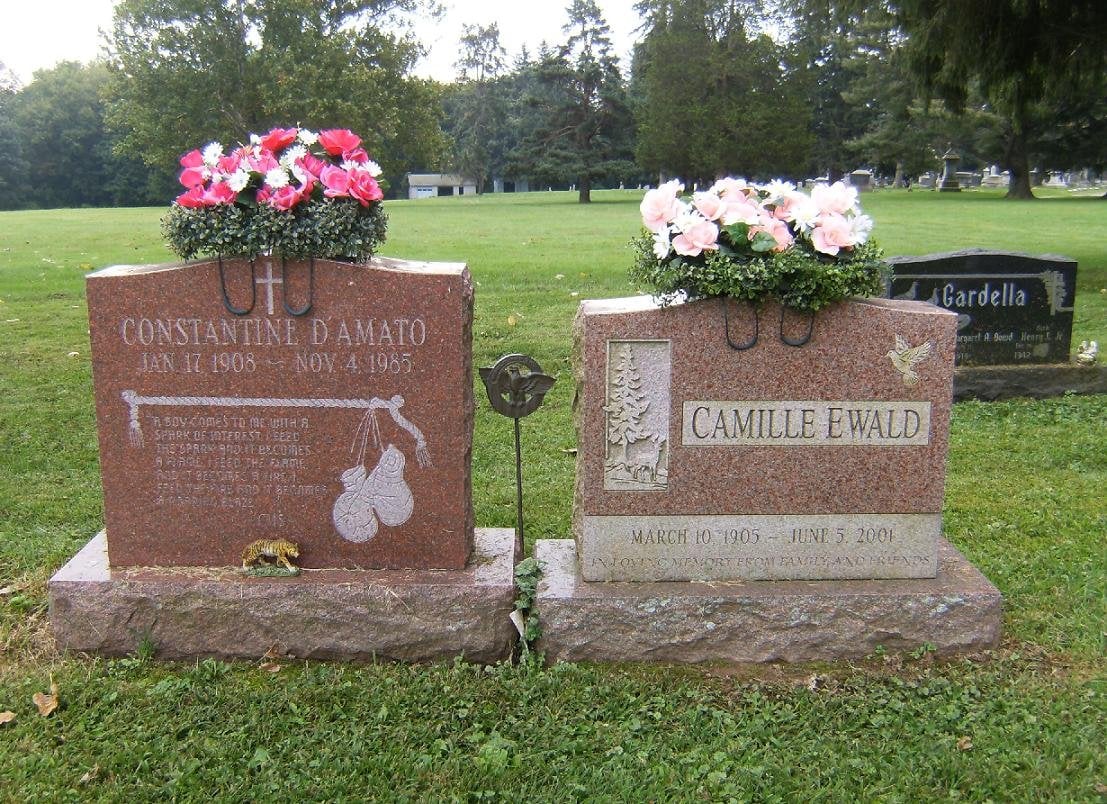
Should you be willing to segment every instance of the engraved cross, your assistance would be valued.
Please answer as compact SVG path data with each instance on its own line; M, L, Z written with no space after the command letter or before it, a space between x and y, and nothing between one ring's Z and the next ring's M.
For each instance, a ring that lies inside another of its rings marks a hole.
M272 261L266 259L266 276L255 279L255 284L263 284L266 286L267 304L267 309L268 315L274 315L274 297L273 286L276 284L283 284L283 279L274 277Z

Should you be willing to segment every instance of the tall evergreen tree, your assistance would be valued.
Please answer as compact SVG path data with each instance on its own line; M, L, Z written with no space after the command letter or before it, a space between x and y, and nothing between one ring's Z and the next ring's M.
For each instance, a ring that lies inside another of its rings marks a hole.
M511 161L516 171L549 182L576 181L579 203L590 203L592 183L599 179L630 176L636 170L630 159L633 133L626 97L626 89L611 47L610 30L594 0L573 0L566 10L570 21L562 28L568 39L554 51L543 53L536 70L536 93L528 100L538 113L539 122L514 152Z
M637 156L643 167L704 182L727 173L764 177L802 173L811 141L807 129L811 115L796 88L796 75L786 69L786 56L768 36L757 34L755 22L760 19L759 4L734 0L644 0L636 6L645 17L647 30L643 43L636 49L633 76L633 91L638 129Z
M454 141L454 161L460 173L477 181L477 193L484 192L485 184L494 171L501 170L503 165L505 140L508 135L504 129L508 114L508 83L501 80L506 52L500 42L498 25L493 23L487 26L465 26L460 42L461 52L457 62L458 80L451 103L450 126Z

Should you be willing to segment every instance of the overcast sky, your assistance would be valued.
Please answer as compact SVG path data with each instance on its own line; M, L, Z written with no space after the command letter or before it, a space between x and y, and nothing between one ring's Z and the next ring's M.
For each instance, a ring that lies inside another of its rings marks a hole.
M62 60L90 61L100 54L102 43L97 29L110 27L113 0L0 0L0 60L25 84L31 80L34 70L50 67ZM429 53L417 70L418 74L446 81L453 78L459 38L464 24L481 25L498 22L509 63L524 43L534 54L540 42L556 43L561 39L568 0L442 0L447 15L434 29L424 23L416 28ZM615 49L626 68L639 19L633 8L634 0L597 0L612 30Z

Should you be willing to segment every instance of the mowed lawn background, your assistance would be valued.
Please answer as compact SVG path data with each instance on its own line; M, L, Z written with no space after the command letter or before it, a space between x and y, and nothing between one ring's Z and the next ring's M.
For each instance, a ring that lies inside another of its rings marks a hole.
M491 799L660 798L839 800L847 796L909 801L933 798L1093 800L1107 789L1103 736L1107 731L1107 396L958 404L954 409L945 511L945 533L1004 592L1005 647L987 656L936 662L925 650L906 657L879 655L855 665L729 669L507 665L501 667L289 664L273 675L250 663L157 664L137 644L135 658L111 661L56 654L46 625L45 582L102 524L83 275L108 264L169 261L158 227L163 208L0 212L0 709L17 713L0 731L0 799L331 799L363 796ZM638 231L637 191L602 191L585 207L567 192L390 202L387 256L468 262L477 286L473 363L488 366L505 351L529 352L559 380L541 411L523 422L528 539L569 537L575 440L571 422L570 324L580 299L630 295L628 240ZM1107 348L1107 201L1056 196L1031 203L1006 202L994 193L879 192L862 197L887 254L919 254L973 247L1067 255L1080 263L1073 343L1094 338ZM492 414L479 387L473 468L477 524L509 527L513 521L513 455L510 421ZM53 675L63 706L47 720L37 716L30 696L47 688Z

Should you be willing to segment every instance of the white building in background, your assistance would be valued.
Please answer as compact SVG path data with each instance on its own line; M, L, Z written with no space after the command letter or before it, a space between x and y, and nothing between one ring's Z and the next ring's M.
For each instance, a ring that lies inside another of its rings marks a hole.
M436 173L422 174L410 173L405 176L408 184L408 199L416 199L443 196L476 195L477 188L475 180L464 178L457 174L448 174Z

